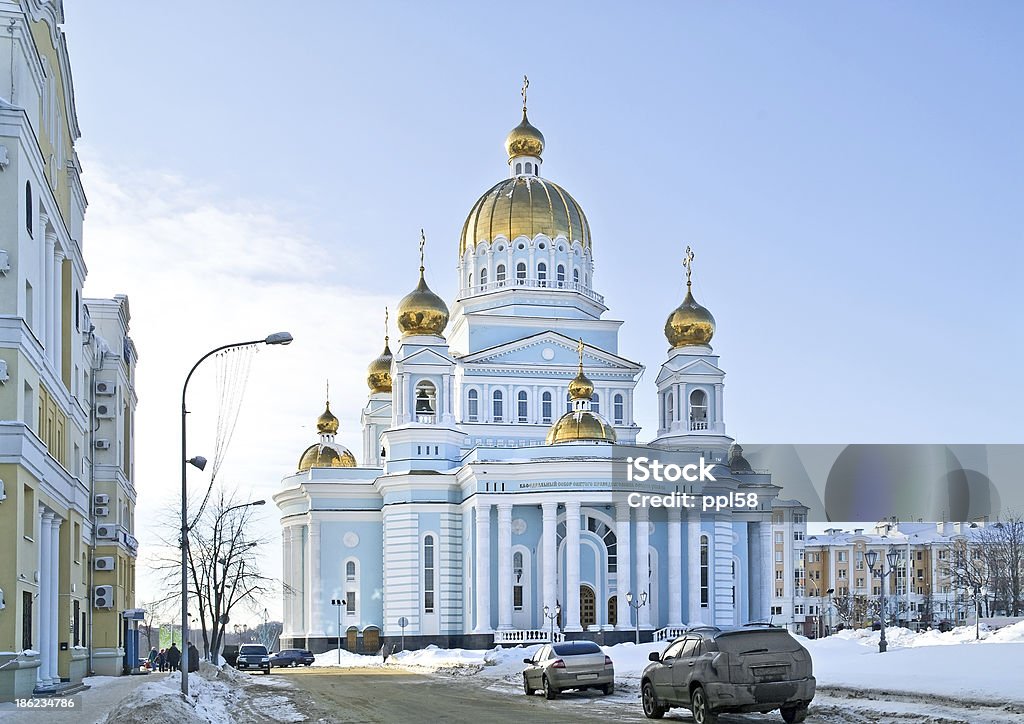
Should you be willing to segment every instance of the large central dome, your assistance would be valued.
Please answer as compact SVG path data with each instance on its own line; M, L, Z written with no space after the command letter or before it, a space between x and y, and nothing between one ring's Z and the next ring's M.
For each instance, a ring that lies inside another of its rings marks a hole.
M532 239L540 233L551 239L562 236L570 242L580 242L584 248L590 247L590 228L582 209L569 193L556 184L536 176L517 175L499 182L481 196L471 209L463 228L460 244L460 256L481 241L493 242L496 237L503 236L510 242L522 235Z

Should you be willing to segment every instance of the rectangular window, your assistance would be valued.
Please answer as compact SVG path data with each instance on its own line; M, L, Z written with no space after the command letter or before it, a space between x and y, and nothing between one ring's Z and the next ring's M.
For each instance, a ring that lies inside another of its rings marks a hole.
M34 527L36 516L34 500L34 489L27 485L23 486L23 535L30 539L34 539Z
M355 615L356 611L356 591L348 591L345 599L346 603L346 611L347 615Z
M802 513L794 513L794 524L806 524L806 515Z
M32 622L32 616L33 596L30 591L23 592L22 611L22 650L33 649L32 634L33 625Z
M775 543L778 544L782 544L783 542L783 534L780 530L775 533Z
M917 551L916 554L916 559L919 560L923 560L923 552L921 551Z
M920 580L924 578L924 569L917 569L917 578Z
M776 577L775 575L776 580L783 580L784 574L783 570L776 570Z
M435 606L435 588L434 573L435 569L434 554L434 536L428 535L424 538L423 549L423 567L424 613L433 613Z
M771 609L771 615L776 616L778 615L782 615L782 606L772 606Z
M837 554L837 558L838 562L846 562L847 560L847 552L845 551L838 551Z
M779 588L777 588L775 592L775 597L778 598L782 598L783 596L783 589Z
M80 631L79 627L80 611L80 603L77 599L73 601L73 619L72 617L73 627L72 634L73 646L80 646Z
M804 605L802 604L797 604L794 608L794 614L799 615L803 615L804 613Z
M794 540L797 541L803 541L805 537L803 532L801 531L794 531Z
M847 577L847 570L845 569L840 569L838 572L838 577L841 579L846 579Z
M523 610L523 585L515 585L513 588L513 602L514 610L519 611Z
M781 551L776 551L775 555L775 559L776 563L781 563L783 554Z
M705 536L701 536L700 551L701 591L701 607L709 607L709 549L708 538Z

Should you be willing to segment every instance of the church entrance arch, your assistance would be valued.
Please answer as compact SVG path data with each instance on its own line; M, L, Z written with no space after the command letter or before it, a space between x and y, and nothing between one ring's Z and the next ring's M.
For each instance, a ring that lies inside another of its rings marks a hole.
M590 587L586 585L581 585L579 594L580 596L580 623L585 631L590 626L596 625L597 621L596 608L596 598L594 590Z
M354 626L348 628L346 635L346 650L353 652L358 652L358 629Z

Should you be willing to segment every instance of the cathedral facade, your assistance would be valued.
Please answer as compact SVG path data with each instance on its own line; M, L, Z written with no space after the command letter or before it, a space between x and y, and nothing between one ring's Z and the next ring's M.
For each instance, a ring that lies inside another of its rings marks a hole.
M594 284L595 259L590 226L580 205L564 189L541 175L545 138L528 120L524 102L522 122L505 139L509 173L474 203L463 226L458 257L459 293L451 309L427 285L421 260L419 283L397 306L398 340L393 352L386 336L383 352L368 369L369 396L362 413L363 442L361 460L335 441L339 423L328 407L317 421L320 438L301 455L297 472L286 476L274 499L281 511L285 587L283 645L322 651L341 643L351 650L377 651L383 639L412 645L473 646L586 637L606 642L667 637L687 623L731 624L769 618L772 594L772 506L778 492L768 473L753 471L724 428L724 372L711 346L716 322L690 293L688 260L686 297L665 322L669 351L656 378L660 424L652 441L641 442L633 414L635 389L645 367L623 355L618 344L619 321L604 317L608 310ZM666 482L628 480L626 460L641 457L684 465L710 465L710 480ZM757 495L757 506L711 510L637 506L643 495Z

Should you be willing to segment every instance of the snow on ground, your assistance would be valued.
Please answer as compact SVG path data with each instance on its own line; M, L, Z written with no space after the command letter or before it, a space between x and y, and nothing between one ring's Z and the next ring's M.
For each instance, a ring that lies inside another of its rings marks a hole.
M345 668L378 667L383 665L382 655L364 655L353 653L343 649L339 650L335 649L314 656L314 667L340 667Z

